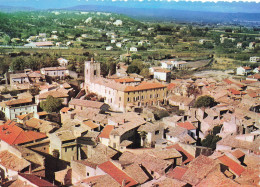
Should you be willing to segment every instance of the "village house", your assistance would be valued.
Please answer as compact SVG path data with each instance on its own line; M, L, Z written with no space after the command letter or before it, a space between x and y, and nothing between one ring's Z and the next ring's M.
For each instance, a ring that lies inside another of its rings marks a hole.
M113 25L118 26L122 26L123 23L122 20L116 20L113 24Z
M243 66L245 67L238 67L236 70L236 74L239 75L247 75L250 71L251 73L251 68L247 66Z
M78 152L78 148L76 140L77 137L71 131L67 130L65 131L59 131L49 134L50 144L49 154L53 155L53 156L57 155L59 159L61 159L69 162L72 160L78 160L79 157Z
M37 105L33 102L31 98L28 98L24 99L15 99L7 101L5 101L0 103L0 111L1 111L5 114L5 118L8 119L13 120L17 120L17 116L18 116L31 113L33 114L37 113Z
M137 130L140 126L146 123L144 119L137 114L132 112L129 113L117 114L112 115L108 120L108 125L114 125L115 127L111 131L109 135L109 146L110 146L117 150L124 149L124 146L121 147L121 142L122 144L124 140L126 140L130 141L129 145L133 144L133 146L138 146L140 142L139 137Z
M242 43L240 42L237 43L237 48L242 48Z
M108 51L112 50L114 48L111 46L107 46L106 49Z
M179 108L179 110L185 110L185 111L189 110L192 105L193 107L193 105L195 101L195 99L193 98L181 96L175 95L173 96L171 96L168 101L169 101L169 104L173 106L178 106Z
M249 45L249 49L254 49L256 44L255 42L250 42Z
M153 78L159 80L159 81L170 82L171 80L171 71L166 69L161 69L163 68L154 70L153 74Z
M260 57L256 56L252 56L254 57L250 57L249 61L255 63L260 61Z
M67 66L69 61L66 59L62 58L58 58L58 62L61 67L66 67Z
M54 78L58 78L63 79L67 76L69 75L69 74L68 70L64 67L47 67L45 68L41 68L41 74Z
M58 98L62 99L62 104L67 105L69 101L70 96L69 95L69 91L63 88L59 88L61 89L50 90L52 91L46 91L48 92L44 91L43 93L39 92L41 93L35 97L35 101L37 105L38 104L42 101L45 101L46 100L48 96L53 96L54 98Z
M116 45L116 47L121 48L122 47L122 43L121 42L117 42Z
M15 84L15 83L22 84L26 83L30 83L28 76L24 73L18 73L16 74L10 74L10 84L11 86Z
M159 140L163 139L164 131L164 125L162 124L157 124L147 123L145 124L140 126L137 130L141 138L141 146L146 147L151 147L155 146L155 143Z
M49 142L47 138L46 134L34 131L23 130L22 128L18 127L16 122L9 120L0 126L0 131L1 129L0 135L1 145L1 149L7 148L11 145L22 145L23 147L30 148L30 149L46 153L50 152L49 151Z
M178 61L174 59L167 59L169 60L164 60L159 63L161 63L161 67L165 69L172 70L173 68L180 69L185 69L185 67L187 63L188 62L182 61Z
M57 186L52 183L37 176L33 174L23 173L19 173L17 177L14 182L12 182L10 186L12 187L19 186L31 186L35 187L50 186L56 187Z
M0 151L0 180L1 184L7 179L11 181L17 179L18 173L21 172L29 171L29 167L32 165L26 159L22 158L22 156L18 151L13 148L8 149L10 150L4 150Z
M129 51L132 52L137 52L139 50L135 47L130 47Z
M164 175L165 175L166 172L172 167L173 163L172 161L161 159L163 158L156 157L148 153L142 154L143 153L137 154L135 154L128 151L125 151L119 158L119 162L123 165L121 166L126 166L133 163L140 164L144 167L152 178L157 179Z
M106 104L101 102L88 100L76 99L72 99L69 103L69 107L75 109L85 111L89 109L89 108L93 109L97 109L100 113L102 113L106 112L109 108L110 107Z

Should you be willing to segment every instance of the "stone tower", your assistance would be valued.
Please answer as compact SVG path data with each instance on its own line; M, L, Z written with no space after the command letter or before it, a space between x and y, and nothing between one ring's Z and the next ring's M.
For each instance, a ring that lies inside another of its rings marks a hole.
M91 61L86 61L85 64L85 69L84 73L85 77L85 86L89 86L92 81L97 79L100 78L100 63L96 63L94 60L94 58L91 58Z

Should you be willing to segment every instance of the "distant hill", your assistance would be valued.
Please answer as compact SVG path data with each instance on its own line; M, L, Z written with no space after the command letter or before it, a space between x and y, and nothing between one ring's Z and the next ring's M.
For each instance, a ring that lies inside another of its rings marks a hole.
M54 10L78 11L97 12L108 12L127 15L133 18L148 21L166 21L189 22L195 22L200 23L204 22L211 23L233 23L244 24L252 26L260 26L260 13L233 13L211 12L194 11L184 10L165 9L159 8L135 8L131 7L129 8L112 6L88 5L80 5L77 6L59 9L49 9L49 11ZM28 7L24 7L4 6L0 5L0 11L3 12L31 11L36 11L40 9L37 9Z
M3 12L11 12L26 11L33 11L37 10L37 9L29 7L22 7L10 6L0 5L0 11Z
M152 8L148 9L140 8L128 8L109 6L86 5L82 5L80 6L76 6L63 9L63 10L86 11L94 11L109 12L127 15L134 18L151 19L159 20L164 21L169 21L173 20L178 21L201 22L214 22L212 23L221 22L258 22L258 26L260 23L260 13L231 13L209 12L204 12L194 11L180 10L168 9Z

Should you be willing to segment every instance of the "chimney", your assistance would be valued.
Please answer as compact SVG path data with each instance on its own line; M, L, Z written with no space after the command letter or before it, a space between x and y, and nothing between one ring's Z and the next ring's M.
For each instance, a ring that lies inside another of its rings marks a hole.
M126 180L124 179L123 178L122 185L120 186L125 187Z

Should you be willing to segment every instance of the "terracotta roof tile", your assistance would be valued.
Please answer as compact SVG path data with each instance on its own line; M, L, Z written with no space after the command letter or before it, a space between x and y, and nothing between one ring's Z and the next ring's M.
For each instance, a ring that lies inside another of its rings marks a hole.
M98 167L106 173L108 174L120 184L120 185L123 184L124 179L125 181L125 186L134 186L138 184L138 182L134 180L134 179L129 176L124 172L115 166L112 162L108 161L104 163L99 165Z
M173 178L176 179L181 180L183 175L184 175L188 168L186 167L176 166L178 167L176 167L172 170L167 173L167 177Z
M168 91L169 90L173 89L176 85L175 83L169 83L167 87Z
M167 147L167 149L174 148L182 154L184 161L183 159L183 164L185 164L193 160L195 157L193 156L185 150L178 144L174 144L174 145Z
M189 122L180 122L182 123L177 123L177 125L184 128L188 130L193 130L197 128L191 123Z
M67 94L67 90L63 89L58 89L60 90L54 90L43 93L39 95L40 100L41 99L45 99L50 95L56 98L64 98L70 96Z
M18 104L31 103L32 101L32 99L31 98L27 98L25 99L20 99L12 100L5 102L7 106L18 105Z
M45 138L47 137L46 134L38 132L32 131L25 131L16 125L16 123L10 120L8 120L5 124L0 126L0 139L11 145L15 145L24 143L32 141L39 139Z
M47 68L42 68L46 71L52 71L63 70L67 70L67 68L63 67L45 67Z
M218 158L224 165L225 165L229 167L231 171L235 173L236 175L240 176L243 171L245 171L245 168L244 168L239 164L227 156L225 155L222 156Z
M99 138L105 138L109 139L109 136L111 132L114 128L114 126L112 125L106 125L102 131L99 136Z
M29 166L30 164L29 162L22 158L20 158L6 150L5 151L1 151L0 154L0 164L6 168L7 169L9 169L15 171L20 171Z
M77 99L72 99L69 103L69 105L76 105L85 107L96 108L100 109L105 103L94 101L87 100Z
M245 155L245 153L238 149L236 149L236 150L231 153L231 154L237 158L240 158Z
M143 82L139 85L135 86L127 86L125 90L124 90L125 92L136 91L146 90L153 89L166 88L166 86L160 83L153 83L147 82Z
M141 82L132 78L122 78L120 79L115 79L116 82L123 83L137 82Z
M65 112L65 113L71 110L71 108L69 107L64 107L59 111L64 112Z
M35 185L40 187L44 187L57 186L47 181L36 176L32 174L29 174L19 173L20 176L29 181Z
M84 124L91 128L92 129L96 129L94 128L100 127L98 125L93 122L89 120L82 123Z

